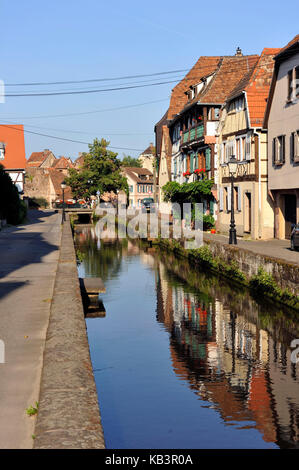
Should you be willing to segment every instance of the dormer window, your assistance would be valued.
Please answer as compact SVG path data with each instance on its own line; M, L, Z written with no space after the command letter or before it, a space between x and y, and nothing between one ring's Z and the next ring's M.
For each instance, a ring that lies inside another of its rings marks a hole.
M2 142L0 142L0 160L4 160L5 154L5 144Z

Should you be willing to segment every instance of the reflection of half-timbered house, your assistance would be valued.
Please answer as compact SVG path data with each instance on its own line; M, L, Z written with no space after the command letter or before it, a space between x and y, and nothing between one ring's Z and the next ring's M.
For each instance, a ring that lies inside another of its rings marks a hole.
M14 183L17 187L19 192L22 193L24 188L24 178L26 161L25 156L25 151L24 132L23 125L17 125L0 125L0 164L2 164Z

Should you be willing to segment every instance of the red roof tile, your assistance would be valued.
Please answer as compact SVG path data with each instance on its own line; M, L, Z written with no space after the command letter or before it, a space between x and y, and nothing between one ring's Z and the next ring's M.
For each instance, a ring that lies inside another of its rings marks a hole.
M15 125L0 125L0 142L3 142L5 145L5 149L4 160L0 160L0 162L5 168L10 169L25 169L26 163L25 153L24 130L23 125Z

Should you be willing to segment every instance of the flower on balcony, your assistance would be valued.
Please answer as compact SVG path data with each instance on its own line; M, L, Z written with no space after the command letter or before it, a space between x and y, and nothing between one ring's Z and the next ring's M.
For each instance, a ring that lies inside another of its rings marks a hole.
M198 175L201 173L205 173L206 170L203 168L202 169L198 169L194 170L194 173Z
M189 170L187 170L187 171L183 173L183 177L187 177L191 176L191 174Z

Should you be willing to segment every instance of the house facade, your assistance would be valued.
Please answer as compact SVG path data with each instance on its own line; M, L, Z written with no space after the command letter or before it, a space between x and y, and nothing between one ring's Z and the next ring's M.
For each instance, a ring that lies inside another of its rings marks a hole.
M274 209L275 237L281 239L290 238L292 224L299 223L299 34L275 56L275 67L265 119L265 126L268 130L268 156L269 194L273 201Z
M17 186L19 193L23 193L24 189L25 169L26 164L25 151L24 130L23 125L17 125L0 125L0 164L2 164L16 186Z
M230 225L231 211L231 178L229 174L227 163L232 156L236 157L238 164L238 169L234 179L234 212L237 234L255 239L262 239L273 238L274 232L274 216L272 200L268 193L267 148L267 132L263 127L264 116L274 68L274 57L280 49L264 49L259 59L228 97L223 107L217 135L219 160L217 230L227 233Z
M214 183L212 191L214 197L211 201L203 200L204 212L216 216L216 210L218 197L217 186L219 178L218 171L219 159L218 148L216 144L216 137L222 106L229 95L236 86L253 67L258 60L258 56L243 56L241 50L238 50L235 56L231 56L215 58L214 70L210 71L207 76L206 68L202 68L203 76L185 92L187 96L187 103L169 123L170 133L172 144L171 173L171 179L179 183L192 182L204 178L213 179Z
M129 188L129 194L128 203L129 207L136 208L141 208L141 203L144 198L153 198L154 185L153 176L152 172L145 168L129 167L122 167L122 173L127 179L128 184Z
M29 198L41 199L40 198L45 199L50 207L54 207L56 201L62 200L62 193L61 184L62 182L68 174L69 169L74 166L70 159L64 157L56 158L51 150L45 149L44 151L38 152L33 152L26 163L26 174L24 190L24 195ZM72 199L71 189L67 187L64 192L65 200Z

